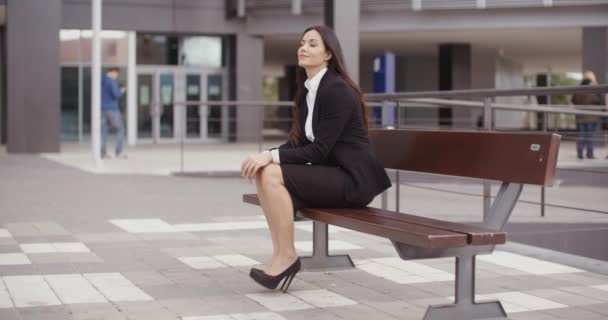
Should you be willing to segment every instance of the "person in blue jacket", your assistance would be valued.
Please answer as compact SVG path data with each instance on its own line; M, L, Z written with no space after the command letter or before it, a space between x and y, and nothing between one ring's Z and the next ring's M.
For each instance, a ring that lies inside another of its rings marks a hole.
M101 139L101 154L102 158L110 158L110 155L106 153L106 148L108 132L108 125L112 127L116 131L117 139L116 137L115 156L118 158L124 158L123 147L125 131L122 115L119 108L119 102L120 98L125 91L125 88L120 88L117 80L120 72L119 68L109 68L106 74L102 77L101 88Z

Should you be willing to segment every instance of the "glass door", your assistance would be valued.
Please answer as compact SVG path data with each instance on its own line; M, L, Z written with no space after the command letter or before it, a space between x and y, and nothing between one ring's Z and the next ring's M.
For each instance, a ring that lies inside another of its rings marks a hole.
M176 121L174 103L175 76L174 72L168 71L160 71L158 77L159 109L159 114L156 120L159 122L159 140L174 140L176 131L175 119Z
M156 112L155 107L154 98L156 90L154 83L155 83L155 73L139 73L137 77L137 92L138 96L137 101L137 135L138 139L151 139L155 136L153 133L156 126L154 122L154 116Z
M208 140L227 140L228 120L227 108L218 105L195 104L198 102L225 100L225 82L226 78L222 72L207 70L200 68L184 67L149 66L138 68L137 77L137 104L138 140L156 142L179 142L182 137L188 142L204 142ZM185 102L194 104L186 106L181 104Z
M186 139L193 140L204 139L206 138L204 134L205 130L204 125L207 123L200 118L206 114L206 106L198 105L189 105L186 107ZM202 93L202 77L200 73L192 73L188 72L185 76L186 88L185 97L186 97L185 101L189 103L193 103L201 101Z
M207 129L206 134L207 138L212 139L221 139L226 138L228 125L227 108L221 105L217 105L209 104L206 116ZM222 74L207 74L206 89L206 101L219 101L224 100L224 85L223 80L224 78Z

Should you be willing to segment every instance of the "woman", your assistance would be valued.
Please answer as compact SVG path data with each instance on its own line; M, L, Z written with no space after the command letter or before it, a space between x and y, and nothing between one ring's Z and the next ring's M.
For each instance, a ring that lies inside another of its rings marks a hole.
M364 207L377 195L392 185L382 165L374 156L370 148L364 100L361 90L347 75L339 42L334 32L326 26L317 26L306 29L301 39L298 54L297 88L293 118L293 123L288 142L272 150L249 156L242 164L242 176L250 181L255 177L257 192L272 237L273 255L265 270L251 269L250 276L258 283L273 290L283 280L282 291L286 292L292 279L301 267L294 245L294 212L303 207Z
M578 115L576 117L578 135L577 144L577 155L578 159L583 159L583 155L586 148L586 157L589 159L595 159L593 140L593 136L602 119L598 116ZM600 95L595 93L575 93L570 101L575 105L589 106L598 105L603 105L602 99ZM597 81L594 73L590 71L586 71L583 75L583 78L580 85L597 85Z

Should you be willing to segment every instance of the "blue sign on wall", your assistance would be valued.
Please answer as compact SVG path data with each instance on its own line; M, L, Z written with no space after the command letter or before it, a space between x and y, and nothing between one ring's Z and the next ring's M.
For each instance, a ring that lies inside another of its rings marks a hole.
M382 55L375 57L373 61L373 93L395 93L395 54L387 52ZM395 109L394 104L390 104L384 107L379 106L372 108L373 112L372 111L373 118L370 122L377 126L395 126Z

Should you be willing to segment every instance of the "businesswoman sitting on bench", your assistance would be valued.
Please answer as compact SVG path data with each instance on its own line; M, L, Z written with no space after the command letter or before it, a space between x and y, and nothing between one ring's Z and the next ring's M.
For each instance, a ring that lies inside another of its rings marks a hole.
M242 162L242 175L250 181L255 177L257 193L269 227L273 245L273 255L264 270L252 268L249 276L263 286L273 290L283 280L281 289L286 292L292 279L302 266L294 248L294 212L301 208L364 207L377 195L392 185L382 165L372 153L367 132L367 120L364 100L361 90L348 76L344 66L341 48L335 33L326 26L317 26L306 29L301 39L297 55L298 59L297 88L293 113L293 122L288 142L274 149L250 156Z

